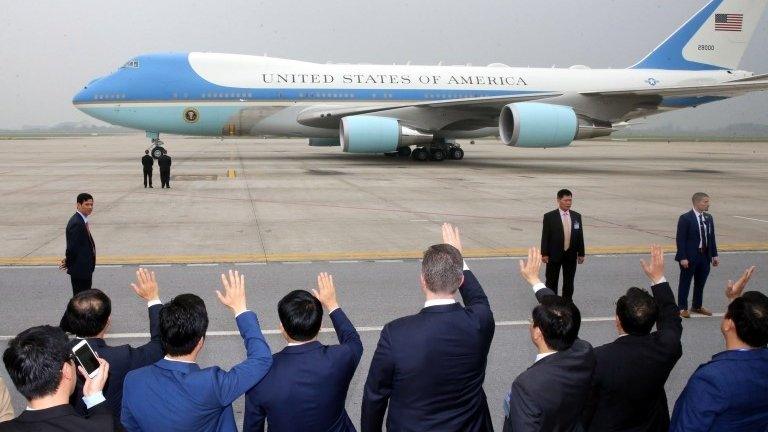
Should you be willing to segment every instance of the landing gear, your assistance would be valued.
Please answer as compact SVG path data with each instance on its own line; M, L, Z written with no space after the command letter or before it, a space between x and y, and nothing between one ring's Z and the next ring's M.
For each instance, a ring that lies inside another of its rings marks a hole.
M464 151L460 147L460 146L452 142L439 141L429 145L428 147L418 147L413 150L411 154L411 159L418 161L425 161L429 160L436 161L442 161L447 159L454 160L461 160L464 156Z
M409 147L401 147L397 149L397 156L402 157L409 157L412 153L411 148Z
M159 133L147 131L146 134L147 138L150 138L152 146L150 153L154 159L159 159L163 155L167 153L167 152L163 146L164 144L159 138Z

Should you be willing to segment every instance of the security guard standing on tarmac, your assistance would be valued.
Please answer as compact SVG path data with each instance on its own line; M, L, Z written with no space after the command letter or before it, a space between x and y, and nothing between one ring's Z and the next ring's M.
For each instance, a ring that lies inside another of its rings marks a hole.
M170 188L169 182L170 180L170 171L172 162L171 157L167 154L163 154L158 160L158 164L160 173L161 181L161 188Z
M154 159L149 155L149 150L145 150L145 154L142 158L141 161L143 168L144 187L147 188L147 187L152 188L152 179Z

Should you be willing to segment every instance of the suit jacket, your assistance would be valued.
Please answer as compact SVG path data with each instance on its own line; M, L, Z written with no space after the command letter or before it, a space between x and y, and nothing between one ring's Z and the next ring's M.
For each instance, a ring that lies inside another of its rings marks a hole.
M169 171L172 163L172 161L171 157L166 154L163 154L158 160L158 168L164 171Z
M495 324L488 300L480 284L471 271L464 271L464 283L459 289L464 305L456 304L425 307L418 314L401 318L385 325L372 360L364 391L361 413L361 427L363 432L381 431L385 412L389 406L386 422L388 431L432 431L449 432L492 431L492 424L483 387L488 354L494 333Z
M81 215L76 212L69 220L66 229L66 242L65 263L67 267L67 273L77 278L90 278L95 268L96 259L95 254L95 244Z
M89 411L89 417L79 416L71 405L60 405L55 407L34 411L25 410L16 418L7 422L0 423L0 432L110 432L114 430L113 416L105 402L92 407Z
M561 262L564 252L564 234L562 221L559 208L545 214L543 218L541 245L541 251L542 255L547 256L552 262ZM573 210L569 210L572 227L571 228L571 235L570 250L575 250L578 256L585 256L585 249L583 233L583 227L581 215Z
M125 378L121 421L128 431L194 431L199 432L212 431L237 431L231 404L265 376L272 363L271 352L263 336L255 312L247 311L238 316L236 320L247 351L247 358L227 372L217 367L201 368L195 363L185 363L163 359L154 364L129 372Z
M153 167L154 163L154 160L152 156L148 155L144 155L141 160L141 161L144 171L151 171Z
M312 431L335 431L339 432L356 431L345 409L345 403L349 385L362 355L363 347L359 334L341 309L337 309L330 314L340 345L326 346L317 341L295 346L289 346L273 356L272 367L262 381L246 393L243 431L263 431L265 418L268 423L270 432L293 431L299 432Z
M668 282L652 286L653 295L659 308L657 331L644 336L624 335L612 342L595 349L596 365L590 398L584 413L584 426L590 431L632 431L636 432L657 431L669 431L669 410L664 386L672 370L682 354L681 338L682 334L682 323L672 290Z
M679 217L677 228L676 240L677 250L675 257L676 261L686 260L695 261L700 257L699 250L699 245L701 238L699 222L693 209ZM713 257L718 256L714 223L712 216L706 212L704 215L707 229L706 235L708 240L707 249L705 252L708 262Z
M149 342L141 346L134 348L129 345L108 346L104 340L99 338L88 338L88 342L100 357L108 361L110 367L108 379L103 391L108 406L115 417L115 424L119 425L122 406L123 388L123 383L128 372L155 363L164 356L164 350L160 339L159 316L162 305L157 303L148 309L151 338ZM83 414L87 411L82 398L82 389L83 381L79 378L75 392L69 400L79 413Z
M713 356L711 361L700 366L690 379L675 405L671 421L670 432L693 432L700 431L745 432L749 431L760 432L768 430L768 348L760 348L746 351L732 350L722 352Z
M584 403L589 393L596 361L592 346L587 342L578 338L569 349L552 354L536 362L514 380L510 394L510 415L505 419L504 432L566 432L582 430L581 417ZM549 288L543 288L535 294L540 302L545 296L556 295Z

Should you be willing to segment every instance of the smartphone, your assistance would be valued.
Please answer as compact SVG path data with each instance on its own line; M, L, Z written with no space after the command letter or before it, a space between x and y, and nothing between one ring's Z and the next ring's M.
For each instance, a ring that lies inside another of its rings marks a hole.
M84 339L78 342L72 349L72 351L79 364L83 367L90 378L97 376L99 372L99 368L100 364L96 355L86 340Z

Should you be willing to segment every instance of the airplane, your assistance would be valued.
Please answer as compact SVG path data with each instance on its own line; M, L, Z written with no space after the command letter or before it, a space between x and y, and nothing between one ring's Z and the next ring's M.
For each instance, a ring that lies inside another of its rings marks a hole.
M568 68L515 68L496 63L486 67L446 66L323 64L261 56L198 52L145 54L132 59L110 75L93 80L72 98L75 107L86 114L109 123L146 131L155 159L166 152L160 133L213 137L273 136L309 138L309 146L340 146L343 152L398 155L420 161L462 160L465 152L455 140L497 136L508 146L535 148L564 147L577 140L608 135L635 119L768 89L768 76L737 69L768 0L711 0L648 55L627 69L591 69L582 65Z

